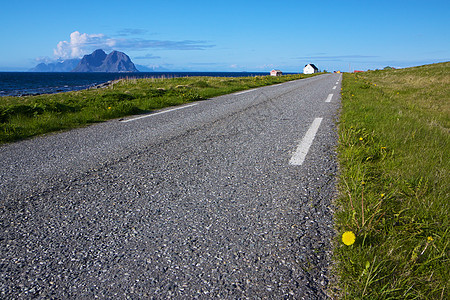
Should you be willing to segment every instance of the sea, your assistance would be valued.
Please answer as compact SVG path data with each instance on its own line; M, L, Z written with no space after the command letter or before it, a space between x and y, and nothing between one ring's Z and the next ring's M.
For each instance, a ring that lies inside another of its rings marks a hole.
M269 75L269 72L150 72L128 73L83 73L61 72L54 72L48 73L42 72L0 72L0 96L21 96L56 93L86 89L114 80L125 78L168 78L181 77L202 76L225 77L235 77L260 76Z

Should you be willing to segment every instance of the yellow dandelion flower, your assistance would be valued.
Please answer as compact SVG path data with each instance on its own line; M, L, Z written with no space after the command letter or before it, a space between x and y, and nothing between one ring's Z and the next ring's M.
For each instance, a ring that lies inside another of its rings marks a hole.
M342 242L346 245L348 246L353 244L355 242L356 238L355 234L351 231L347 231L343 233L342 238Z
M428 236L427 239L428 242L432 242L433 240L434 239L430 236Z
M382 199L385 195L384 193L381 193L380 197L381 196Z
M362 141L363 139L364 138L360 137L359 140Z
M108 107L108 109L111 109L111 107Z

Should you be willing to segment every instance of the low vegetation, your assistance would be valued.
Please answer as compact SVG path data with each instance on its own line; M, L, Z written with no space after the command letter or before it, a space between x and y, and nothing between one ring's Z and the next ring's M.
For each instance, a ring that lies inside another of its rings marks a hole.
M449 299L449 273L450 151L450 62L405 69L376 71L354 74L345 74L342 87L342 111L339 126L339 158L341 170L337 203L336 221L339 236L336 242L335 252L337 283L333 288L338 299Z
M134 114L147 113L153 110L205 99L242 90L264 86L312 76L299 74L300 75L287 75L278 77L266 76L232 78L226 77L199 77L132 79L122 80L106 88L45 95L18 97L0 97L0 143L11 142L54 131L78 127L93 123Z

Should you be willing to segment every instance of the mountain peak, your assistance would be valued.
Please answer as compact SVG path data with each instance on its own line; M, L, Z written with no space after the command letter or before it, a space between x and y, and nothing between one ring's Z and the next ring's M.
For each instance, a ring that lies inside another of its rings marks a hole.
M71 71L74 72L138 72L135 66L129 57L125 53L118 51L113 51L107 55L102 49L97 49L92 53L83 57L76 68Z
M104 50L102 49L98 49L94 51L91 55L97 55L101 54L99 55L105 55L106 57L106 54ZM112 51L115 52L115 51L116 50Z

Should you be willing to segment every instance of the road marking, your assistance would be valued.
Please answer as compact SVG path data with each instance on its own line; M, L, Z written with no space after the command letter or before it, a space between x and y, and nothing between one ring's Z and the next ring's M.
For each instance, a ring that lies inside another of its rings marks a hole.
M250 92L255 90L256 89L252 89L248 90L236 93L233 95L239 95Z
M333 95L334 94L329 94L326 100L324 101L327 102L331 102Z
M335 86L331 89L335 90L337 87L338 86Z
M335 83L338 84L340 82L338 81Z
M291 158L289 162L290 165L298 166L303 164L304 161L311 145L315 137L318 130L323 119L324 118L316 118L313 122L300 143L297 148L295 152Z
M153 113L146 115L130 119L124 120L122 120L120 121L124 123L134 121L141 119L158 115L182 109L198 105L198 103L195 103L191 104L166 110L155 113Z

